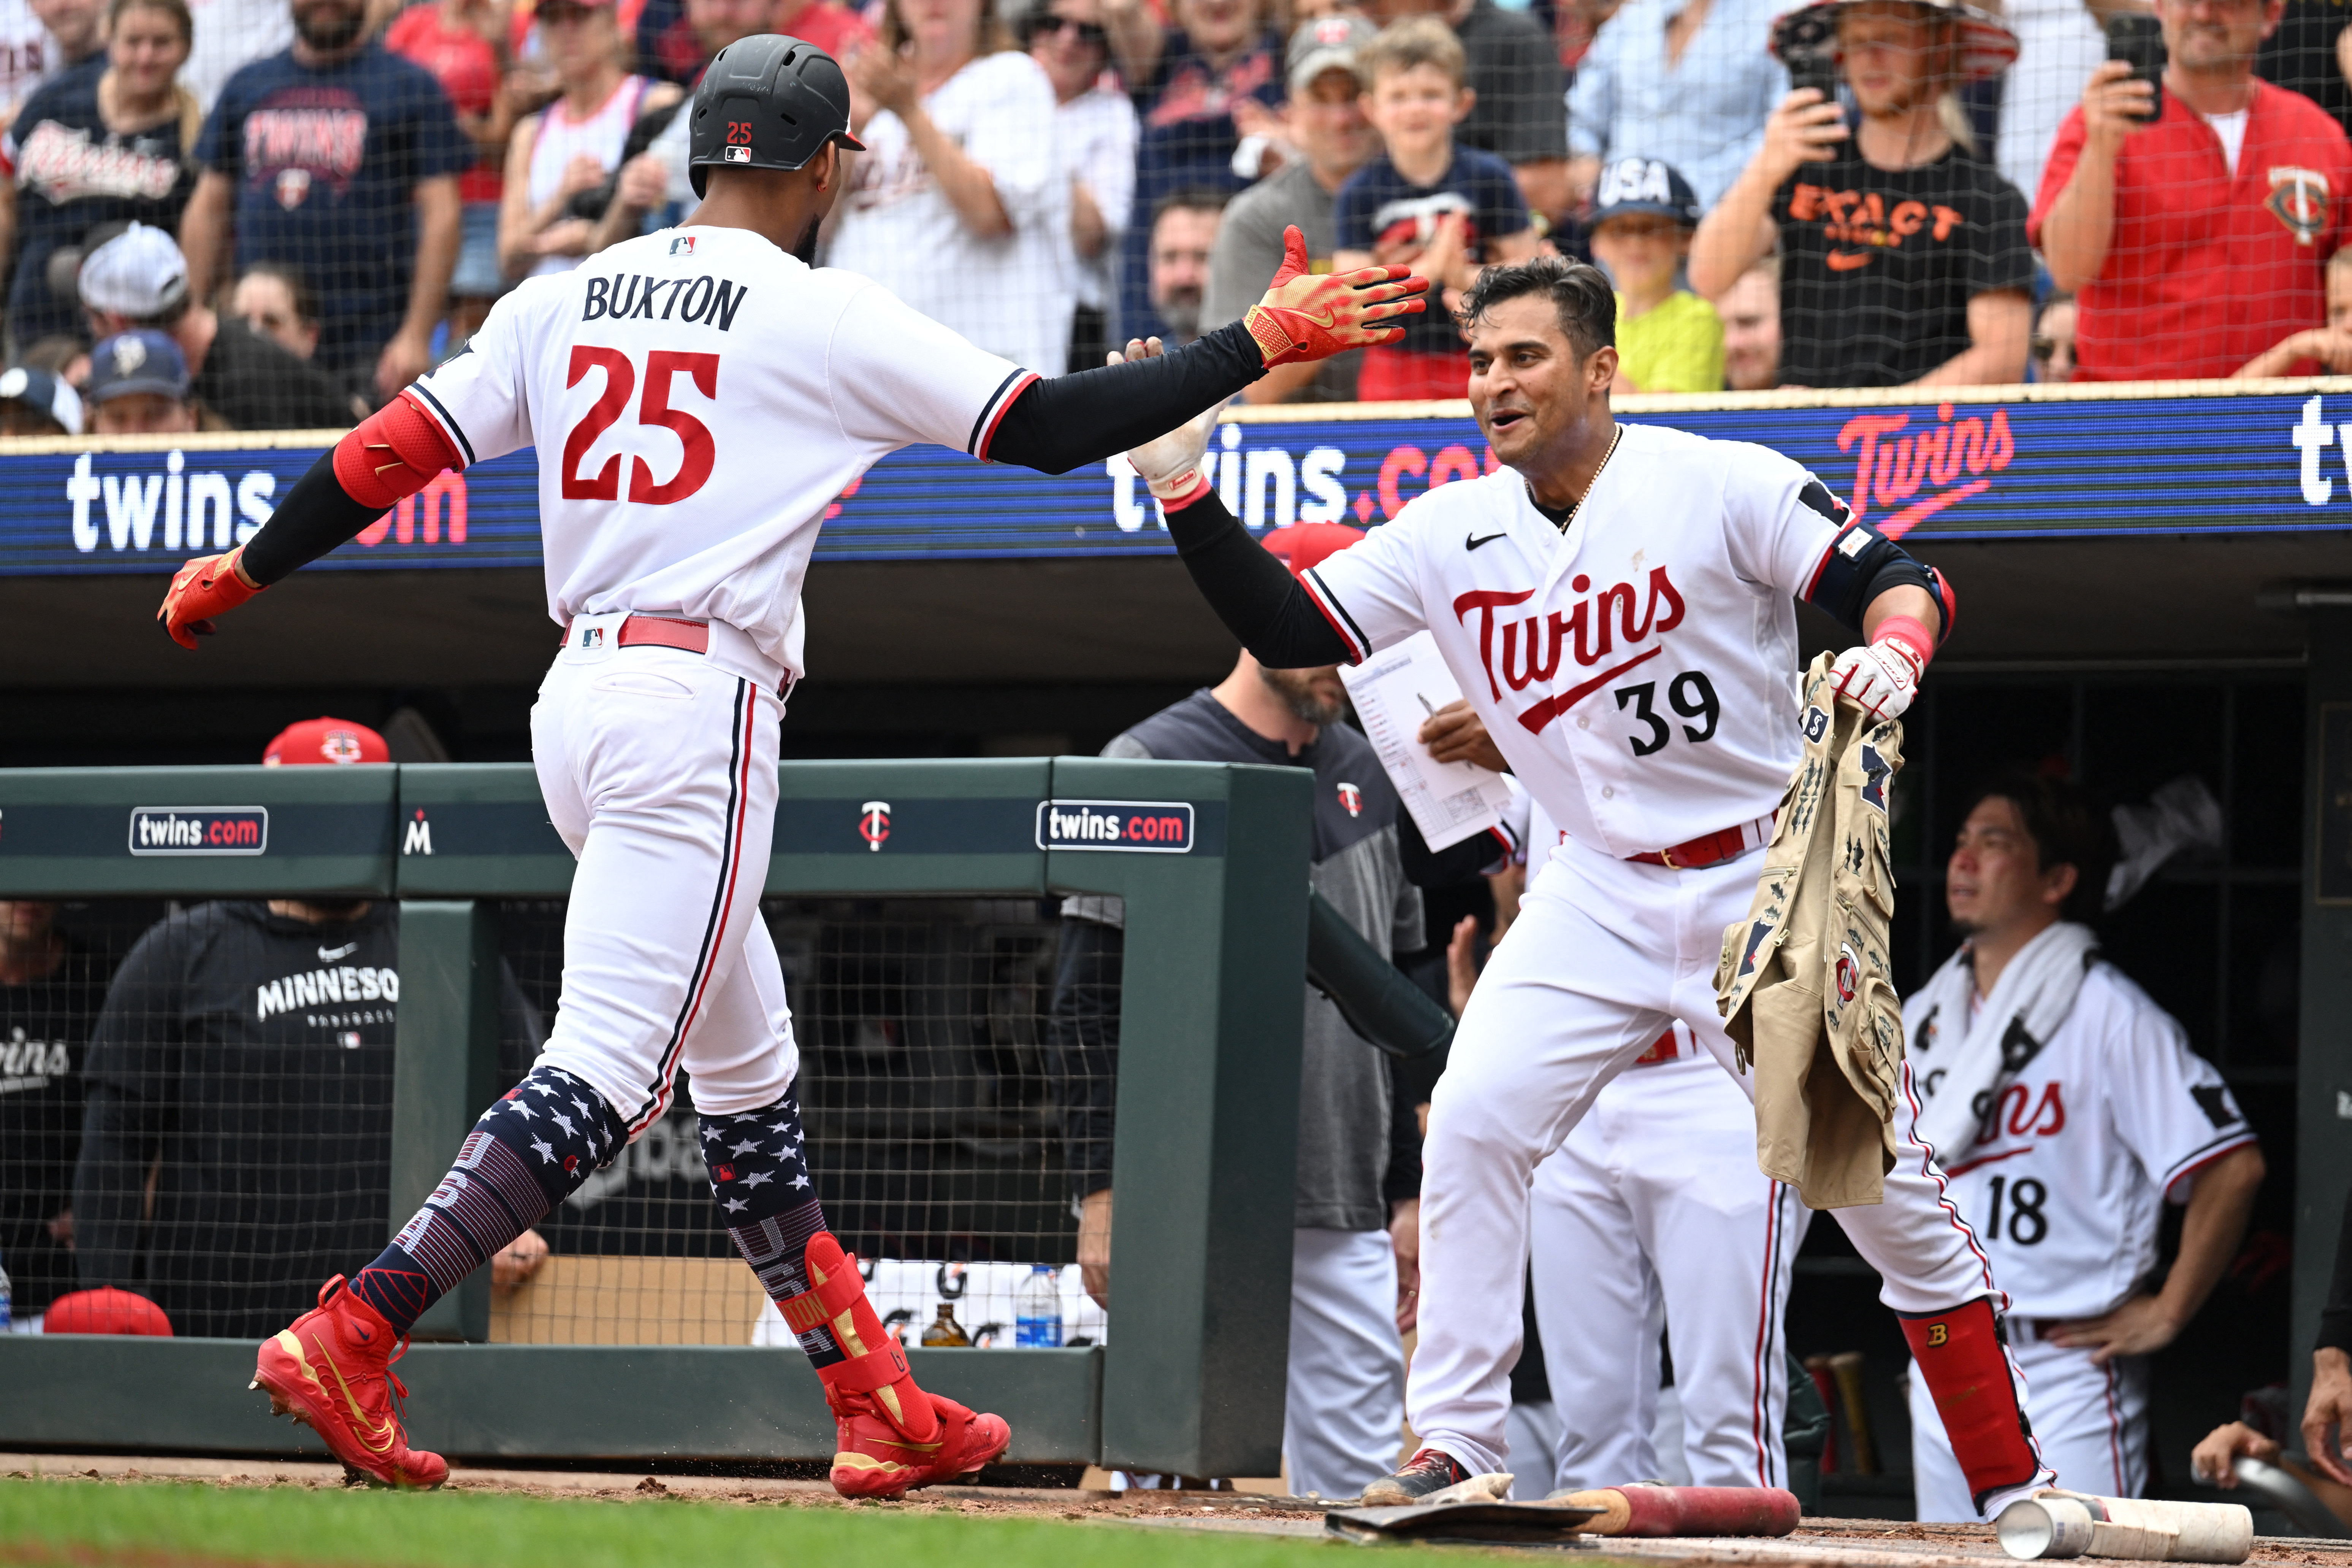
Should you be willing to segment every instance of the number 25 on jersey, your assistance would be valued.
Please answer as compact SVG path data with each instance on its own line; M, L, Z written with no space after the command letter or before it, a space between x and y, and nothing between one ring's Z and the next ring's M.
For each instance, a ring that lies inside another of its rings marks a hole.
M711 430L694 415L669 406L676 377L685 375L703 399L716 401L719 354L656 350L646 354L643 394L637 408L637 425L663 427L675 434L683 448L678 470L667 480L657 480L645 456L633 456L626 499L648 505L670 505L694 496L710 477L717 456ZM577 386L593 370L604 374L603 393L568 434L563 446L561 495L567 500L620 500L621 454L611 455L593 476L581 471L589 450L603 434L621 420L637 386L638 373L628 353L614 348L575 343L572 350L566 386Z

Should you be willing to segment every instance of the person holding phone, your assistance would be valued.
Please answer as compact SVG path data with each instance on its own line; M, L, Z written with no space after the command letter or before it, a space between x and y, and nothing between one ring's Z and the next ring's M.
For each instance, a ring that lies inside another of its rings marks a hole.
M2163 48L2160 85L2143 78L2152 50L2111 33L2111 58L2093 69L2081 102L2062 123L2028 226L2060 289L2077 295L2076 381L2226 378L2271 348L2327 321L2323 269L2347 236L2345 202L2352 188L2352 142L2335 119L2306 97L2257 79L2253 69L2261 44L2279 25L2285 0L2156 0ZM2307 359L2275 372L2302 375L2319 368Z

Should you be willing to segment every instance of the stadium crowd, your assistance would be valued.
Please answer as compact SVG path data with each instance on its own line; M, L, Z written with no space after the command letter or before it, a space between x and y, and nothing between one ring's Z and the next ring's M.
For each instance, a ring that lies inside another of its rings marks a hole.
M2352 165L2352 28L2317 0L2013 0L1997 12L1953 0L45 0L0 11L0 277L6 285L0 433L45 434L346 425L462 344L504 290L680 216L690 205L682 94L729 42L768 30L813 39L845 62L865 146L811 256L867 274L984 346L1037 368L1085 367L1132 335L1183 340L1235 318L1276 265L1284 226L1298 225L1318 266L1409 261L1456 300L1483 267L1551 249L1597 261L1620 290L1621 391L1676 392L2271 376L2352 370L2352 275L2336 267ZM1433 312L1401 344L1272 374L1248 394L1262 402L1460 396L1466 368L1458 331Z

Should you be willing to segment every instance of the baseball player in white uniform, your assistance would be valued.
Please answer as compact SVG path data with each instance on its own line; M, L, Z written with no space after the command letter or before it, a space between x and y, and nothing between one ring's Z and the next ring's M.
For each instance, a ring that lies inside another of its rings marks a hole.
M1947 904L1966 942L1904 1006L1921 1099L1919 1134L1944 1154L1953 1197L1970 1220L2011 1300L2011 1341L2032 1386L2034 1430L2063 1486L2102 1495L2139 1497L2147 1482L2147 1354L2169 1342L2197 1312L2239 1248L2265 1166L2253 1134L2213 1066L2192 1052L2183 1028L2100 955L2093 930L2066 915L2096 912L2105 882L2103 832L2075 789L2046 778L2019 773L1987 785L1969 806L1948 866ZM1932 1403L1915 1378L1910 1398L1919 1520L1968 1519L1970 1493ZM2186 1204L2179 1254L2159 1287L2151 1282L2165 1204Z
M220 612L348 538L437 474L530 445L538 451L550 614L566 631L533 712L533 754L552 821L580 860L567 915L562 1001L545 1052L519 1091L484 1114L444 1183L377 1260L261 1348L256 1380L358 1472L387 1484L436 1486L447 1474L440 1457L409 1448L390 1399L388 1362L418 1314L665 1114L680 1066L690 1071L710 1180L731 1236L810 1355L839 1423L833 1483L846 1495L888 1497L973 1470L1005 1449L1006 1423L918 1388L815 1201L792 1089L797 1061L778 958L757 907L776 813L778 734L785 694L803 673L802 583L827 504L882 455L923 441L1057 473L1106 456L1241 391L1268 366L1400 336L1382 321L1418 309L1423 283L1399 268L1311 278L1301 242L1251 318L1172 354L1051 382L972 346L862 277L795 260L835 199L850 112L846 80L824 51L797 39L761 35L729 47L707 70L689 110L698 209L684 225L611 247L572 272L527 281L500 301L466 349L347 435L245 545L182 568L159 618L188 647Z
M1690 1484L1724 1487L1785 1486L1787 1466L1781 1437L1788 1390L1784 1315L1794 1260L1812 1216L1794 1191L1756 1169L1754 1113L1747 1098L1678 1019L1597 1094L1591 1111L1534 1172L1530 1216L1531 1274L1545 1366L1556 1407L1574 1416L1563 1425L1555 1477L1544 1477L1533 1456L1515 1457L1521 1474L1560 1490L1584 1490L1664 1475L1674 1468L1658 1448L1661 1360L1656 1325L1663 1312L1681 1419L1680 1464ZM1565 837L1514 779L1512 807L1532 889Z
M1198 471L1205 427L1183 427L1129 454L1164 507L1181 558L1220 617L1265 665L1287 668L1360 659L1426 627L1513 771L1570 839L1529 892L1472 995L1433 1100L1424 1155L1420 1339L1408 1385L1408 1418L1425 1447L1364 1500L1399 1503L1507 1464L1508 1371L1518 1352L1531 1177L1612 1080L1677 1019L1728 1069L1735 1054L1717 1011L1714 981L1723 931L1747 915L1771 819L1800 751L1794 598L1807 597L1865 638L1835 663L1842 699L1885 716L1906 707L1951 612L1944 583L1847 511L1810 473L1768 449L1613 420L1605 393L1615 369L1614 300L1603 274L1584 265L1541 258L1487 268L1465 298L1472 408L1502 468L1432 490L1296 582L1227 512ZM2048 1479L2027 1427L1989 1262L1947 1196L1935 1158L1899 1113L1883 1203L1838 1212L1898 1315L1955 1440L1977 1506L1993 1511Z

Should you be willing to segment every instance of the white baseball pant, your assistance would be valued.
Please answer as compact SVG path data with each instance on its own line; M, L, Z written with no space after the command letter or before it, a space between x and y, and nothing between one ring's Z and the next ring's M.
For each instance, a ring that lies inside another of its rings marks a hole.
M1661 1375L1655 1323L1662 1304L1681 1411L1682 1453L1694 1485L1755 1488L1787 1484L1781 1434L1787 1395L1783 1317L1794 1259L1811 1217L1796 1194L1755 1168L1753 1109L1738 1086L1678 1029L1675 1058L1630 1068L1601 1091L1591 1111L1534 1174L1530 1226L1535 1299L1548 1377L1562 1419L1557 1488L1608 1487L1664 1473L1654 1441Z
M1394 1468L1402 1437L1404 1359L1395 1322L1398 1271L1389 1232L1302 1228L1295 1229L1284 1446L1291 1493L1350 1499Z
M2137 1498L2147 1487L2149 1374L2147 1357L2120 1357L2103 1366L2093 1364L2090 1349L2055 1346L2041 1340L2026 1319L2011 1318L2011 1353L2032 1384L2032 1423L2045 1462L2055 1469L2060 1486L2097 1495ZM1908 1380L1917 1519L1923 1521L1974 1521L1979 1516L1924 1380L1913 1366Z
M1421 1333L1408 1383L1408 1416L1423 1444L1444 1451L1474 1473L1506 1469L1508 1372L1520 1349L1521 1273L1528 1255L1529 1189L1536 1166L1559 1146L1604 1087L1677 1019L1729 1071L1735 1051L1717 1012L1714 977L1724 926L1746 916L1761 862L1752 854L1703 869L1680 871L1616 860L1573 841L1557 852L1478 981L1435 1092L1423 1158ZM2002 1303L1977 1240L1945 1196L1942 1173L1911 1132L1916 1107L1907 1093L1896 1122L1897 1155L1882 1205L1835 1211L1860 1254L1883 1275L1882 1301L1897 1312L1929 1312L1989 1294Z
M617 647L617 624L593 651L577 648L583 625L619 617L583 618L543 680L531 716L534 763L551 822L578 861L566 915L561 1000L541 1061L577 1075L605 1095L634 1139L667 1113L679 1067L690 1073L693 1103L705 1114L737 1114L776 1103L792 1082L798 1061L778 956L758 906L772 843L782 705L775 687L694 653L658 646Z

